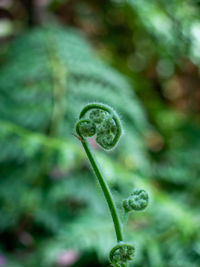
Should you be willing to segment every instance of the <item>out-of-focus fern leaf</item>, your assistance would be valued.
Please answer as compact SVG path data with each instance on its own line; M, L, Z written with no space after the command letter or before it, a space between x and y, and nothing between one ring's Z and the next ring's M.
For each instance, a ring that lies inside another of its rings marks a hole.
M146 132L148 125L144 113L137 99L130 90L130 86L122 76L99 60L83 37L73 29L69 29L65 30L61 27L55 26L50 26L42 29L36 29L15 41L8 50L4 65L1 69L0 86L0 95L1 99L0 108L0 118L25 128L52 136L58 136L63 138L70 137L76 117L77 111L84 104L91 101L97 101L107 103L115 107L121 115L125 122L126 132L126 138L121 146L120 151L126 142L126 151L130 156L130 160L136 169L143 169L141 165L147 163L144 156L140 161L139 157L144 151L144 147L141 141L140 134ZM138 160L133 156L138 154Z

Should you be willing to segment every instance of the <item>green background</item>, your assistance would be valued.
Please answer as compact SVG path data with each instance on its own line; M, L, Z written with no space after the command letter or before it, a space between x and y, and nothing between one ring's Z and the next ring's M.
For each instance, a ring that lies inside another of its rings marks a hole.
M114 195L120 214L123 215L122 202L135 188L147 189L150 196L150 203L146 211L131 213L125 233L126 240L136 247L136 257L131 266L138 267L200 267L200 236L199 232L200 218L199 212L200 196L200 119L200 79L199 75L200 57L200 2L196 0L106 0L67 0L42 1L4 0L0 3L0 175L0 266L11 267L25 266L29 267L40 266L109 266L108 257L109 252L116 242L111 218L99 185L92 171L79 141L74 135L74 127L81 109L87 103L97 101L111 105L119 114L124 128L124 134L117 148L108 153L97 146L93 139L91 143L99 163Z

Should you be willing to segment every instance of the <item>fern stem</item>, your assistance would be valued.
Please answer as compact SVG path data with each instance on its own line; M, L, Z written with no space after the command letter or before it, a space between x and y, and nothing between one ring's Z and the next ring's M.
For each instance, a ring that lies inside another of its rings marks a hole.
M114 225L117 239L118 242L123 241L123 235L121 223L117 211L113 198L112 194L106 181L102 175L101 173L94 155L91 150L88 143L84 138L81 142L86 153L93 169L97 178L99 182L103 192L108 205L110 210Z

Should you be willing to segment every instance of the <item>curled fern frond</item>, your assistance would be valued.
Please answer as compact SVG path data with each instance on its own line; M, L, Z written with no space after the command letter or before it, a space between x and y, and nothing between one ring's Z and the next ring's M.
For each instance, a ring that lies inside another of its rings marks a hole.
M122 134L122 128L120 119L116 112L112 108L107 105L100 103L92 103L85 106L82 110L80 114L80 121L76 125L76 132L81 138L86 137L90 137L96 134L96 141L98 145L107 150L114 148L118 142Z
M145 209L148 205L149 199L148 193L145 190L141 189L137 189L130 195L131 196L123 201L123 206L126 212L133 211L133 210L138 211Z
M113 266L116 267L120 267L126 265L128 262L133 260L135 255L135 247L129 244L127 244L123 242L119 242L118 244L111 249L110 254L110 260Z
M122 133L122 128L120 120L116 112L110 107L104 104L98 103L93 103L85 105L80 113L79 120L76 124L75 128L78 136L83 146L96 176L100 184L106 200L110 210L114 225L117 239L118 243L123 240L123 234L122 227L112 194L106 181L102 174L100 169L92 152L86 138L92 136L96 134L96 142L103 148L108 150L114 148L118 141Z
M85 137L91 137L96 134L96 126L92 121L88 120L80 120L77 124L77 132L80 136Z
M104 119L106 115L106 112L102 110L96 109L95 109L91 111L89 116L91 120L95 122L96 123L101 123Z

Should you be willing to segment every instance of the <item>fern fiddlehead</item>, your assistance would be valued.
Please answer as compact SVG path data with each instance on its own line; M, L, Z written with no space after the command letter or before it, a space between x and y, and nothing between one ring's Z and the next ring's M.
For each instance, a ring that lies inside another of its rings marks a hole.
M96 140L98 144L102 147L107 150L112 149L116 145L120 138L122 131L121 124L119 118L113 109L106 105L99 103L92 103L85 106L80 113L79 120L76 125L76 131L79 137L94 171L102 188L105 197L109 207L113 220L116 234L118 242L123 241L122 227L112 195L108 185L106 181L102 175L98 165L88 143L88 141L84 138L90 137L96 134Z
M123 201L123 206L125 210L125 212L134 211L139 211L143 210L148 206L149 198L148 194L145 190L141 189L137 189L133 191L133 192L128 198Z
M111 249L110 254L110 260L114 267L121 267L126 266L126 265L128 262L133 260L135 255L135 249L133 245L127 244L123 242L119 242L118 244Z
M93 169L97 177L109 207L113 221L115 229L117 240L118 241L117 245L112 248L110 252L110 261L114 267L126 267L129 261L133 260L135 253L135 249L133 245L127 244L123 242L123 234L122 227L118 213L111 192L107 183L102 174L88 143L87 138L91 137L96 135L96 141L100 147L106 150L113 149L117 144L123 132L121 122L118 115L112 108L107 105L99 103L92 103L85 106L80 113L79 120L76 124L76 132L84 148ZM131 197L124 201L123 205L126 213L132 209L140 210L146 207L148 203L148 194L143 190L136 191L135 190Z
M122 134L122 128L120 120L116 112L110 107L104 104L98 103L92 103L85 106L81 112L79 118L80 119L76 125L76 131L79 136L83 138L86 137L90 137L96 134L96 141L100 146L106 150L109 150L114 148L118 142ZM84 119L83 118L89 113L88 118Z

